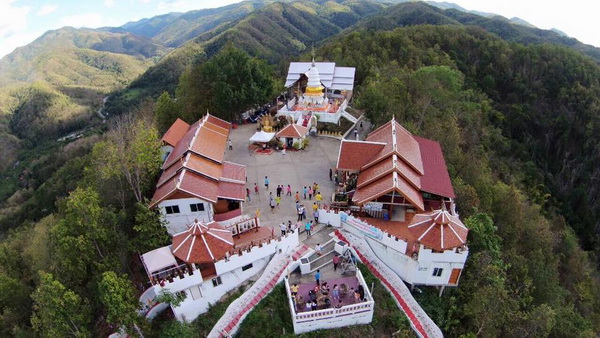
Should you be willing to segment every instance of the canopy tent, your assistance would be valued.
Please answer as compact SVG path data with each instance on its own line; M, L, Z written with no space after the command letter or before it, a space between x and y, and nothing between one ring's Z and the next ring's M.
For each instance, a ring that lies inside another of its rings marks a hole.
M265 143L270 141L275 137L275 133L274 132L268 133L270 132L265 132L261 130L261 131L255 133L249 140L251 142L261 142Z
M427 213L416 214L408 226L409 230L421 244L436 250L443 250L452 249L464 245L467 239L468 229L457 216L450 214L447 210L442 209Z
M142 255L142 260L147 271L149 275L151 275L156 272L175 265L176 267L177 263L173 254L169 246L165 246L151 251L146 253Z
M189 229L173 236L173 254L180 259L188 263L212 263L219 260L225 256L226 252L233 248L233 238L231 232L220 225L216 222L205 223L195 221Z

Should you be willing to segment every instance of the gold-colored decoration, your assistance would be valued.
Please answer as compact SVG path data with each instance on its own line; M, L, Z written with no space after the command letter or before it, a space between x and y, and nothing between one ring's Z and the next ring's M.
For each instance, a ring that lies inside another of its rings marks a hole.
M266 114L265 116L264 114L260 120L261 127L263 131L268 132L272 132L273 130L274 122L273 118L270 114Z

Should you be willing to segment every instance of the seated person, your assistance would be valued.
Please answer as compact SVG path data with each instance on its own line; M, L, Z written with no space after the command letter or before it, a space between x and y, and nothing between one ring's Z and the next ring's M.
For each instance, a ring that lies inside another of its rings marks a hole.
M331 302L329 298L325 298L324 305L325 308L330 308L331 306Z
M312 302L311 303L311 310L313 311L317 310L317 303L318 302L314 301Z
M323 295L328 295L329 293L330 288L329 287L327 284L327 282L324 282L321 286L320 290Z
M336 308L341 308L343 305L343 303L341 299L340 299L338 303L335 307Z
M312 301L316 301L317 297L316 292L314 290L310 290L309 293L309 299Z

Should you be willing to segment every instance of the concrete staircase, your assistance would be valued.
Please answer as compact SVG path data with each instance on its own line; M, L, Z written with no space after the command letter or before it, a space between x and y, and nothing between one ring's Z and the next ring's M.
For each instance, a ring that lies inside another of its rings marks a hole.
M399 308L405 313L409 320L411 326L415 332L420 337L443 337L441 330L431 319L414 298L405 284L399 276L382 262L375 254L365 240L349 233L336 230L334 236L350 245L354 250L360 259L381 282L387 290L391 293Z
M358 119L349 113L342 109L341 116L345 118L351 122L354 123L358 122Z
M298 260L301 256L309 250L309 246L303 245L296 248L292 254L284 252L276 253L266 267L260 278L243 294L229 305L224 315L220 318L207 337L212 338L230 337L234 335L245 318L252 309L256 305L273 290L274 286L282 280L285 272L290 262Z

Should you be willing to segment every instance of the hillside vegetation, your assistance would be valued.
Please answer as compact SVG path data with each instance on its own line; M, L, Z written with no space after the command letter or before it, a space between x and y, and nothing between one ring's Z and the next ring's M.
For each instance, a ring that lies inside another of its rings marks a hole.
M136 314L137 298L147 279L138 254L169 243L159 216L147 207L159 168L159 134L176 116L194 120L208 107L228 119L251 102L267 97L291 60L306 59L313 43L318 59L357 68L353 106L362 109L375 126L395 117L414 134L440 141L457 196L458 212L470 229L469 242L470 255L458 288L447 289L440 298L435 289L425 288L416 297L448 337L595 337L600 331L599 223L600 201L599 183L600 69L591 49L555 38L558 34L518 25L496 18L480 18L452 10L443 11L424 4L410 3L391 6L369 1L253 2L185 15L178 13L129 24L120 29L55 31L0 61L7 85L0 88L0 266L0 336L106 336L122 326L135 335L134 324L148 337L169 336L179 329L194 335L182 325L151 326ZM173 37L190 33L196 28L199 35L162 57L157 65L143 71L168 50L154 38L178 45ZM108 101L111 119L104 125L94 116L103 96L125 86ZM406 324L390 313L382 332L405 332ZM245 73L249 84L258 86L254 92L244 92L237 77ZM57 138L77 129L82 137L71 142L57 142ZM220 102L229 94L235 95L237 105L229 109ZM262 311L255 313L257 323L270 318ZM213 82L219 84L220 93L214 92ZM163 93L157 103L150 99Z

